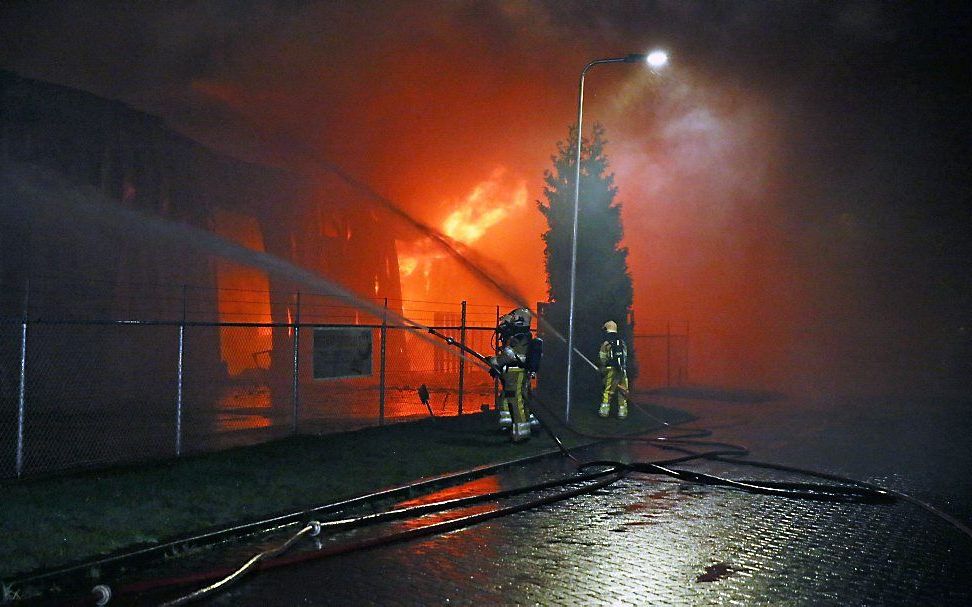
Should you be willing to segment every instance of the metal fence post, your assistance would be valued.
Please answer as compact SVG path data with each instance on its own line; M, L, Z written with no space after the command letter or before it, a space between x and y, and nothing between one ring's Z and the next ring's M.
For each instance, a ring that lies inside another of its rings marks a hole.
M300 292L296 292L296 306L294 320L294 336L293 359L293 386L292 390L293 410L293 434L297 434L298 430L299 408L299 341L300 319Z
M463 409L464 387L465 355L459 357L459 376L458 399L458 415L463 415ZM464 299L461 303L460 341L464 350L466 344L466 330L467 308L467 303Z
M379 386L379 425L384 425L385 407L385 384L386 362L387 321L388 303L388 299L384 297L384 306L382 318L382 323L380 331L380 363Z
M667 383L667 387L671 387L671 340L672 336L671 331L671 323L669 320L667 323L666 339L667 355L666 365Z
M30 286L29 281L25 281L25 287L24 302L21 329L20 365L19 374L18 411L16 466L16 474L18 478L22 477L24 460L24 441L26 370L26 357L29 299Z
M180 456L182 449L182 429L184 365L184 336L187 317L187 287L183 284L182 311L182 318L179 326L178 339L177 393L176 410L176 425L175 450L176 456Z
M494 408L499 410L498 404L500 398L499 389L499 380L497 376L494 376L494 394L493 392L494 400ZM499 322L500 314L500 308L498 304L496 307L496 322L494 326L498 326ZM494 339L496 336L494 333Z

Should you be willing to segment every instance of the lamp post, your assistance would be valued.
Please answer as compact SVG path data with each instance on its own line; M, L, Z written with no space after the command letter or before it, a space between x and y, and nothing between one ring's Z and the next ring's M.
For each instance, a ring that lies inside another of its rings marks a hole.
M584 85L586 73L596 65L608 63L645 63L654 70L662 69L668 62L667 54L663 51L657 50L647 54L629 54L623 57L595 59L589 62L583 69L580 75L579 82L576 141L575 178L574 182L575 188L572 216L572 229L569 283L566 386L565 398L566 402L565 421L569 422L571 408L573 356L574 351L573 340L577 251L579 202L581 153Z

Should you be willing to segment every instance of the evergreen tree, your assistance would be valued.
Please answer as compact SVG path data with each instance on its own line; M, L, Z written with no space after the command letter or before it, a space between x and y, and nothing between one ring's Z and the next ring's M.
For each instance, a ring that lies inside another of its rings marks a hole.
M604 127L596 123L590 139L584 138L581 144L581 164L574 316L574 346L593 360L601 341L601 325L608 320L614 320L629 349L629 375L634 376L633 323L631 316L633 297L632 279L627 264L628 249L619 245L623 235L621 219L621 205L615 199L617 191L605 151ZM544 317L566 338L569 291L576 153L576 127L571 127L566 141L557 142L557 154L551 157L554 169L545 171L544 201L538 201L538 208L547 220L548 229L543 235L549 303ZM583 361L575 360L575 375L583 380L578 385L587 390L596 385L596 376ZM562 362L562 352L557 358Z

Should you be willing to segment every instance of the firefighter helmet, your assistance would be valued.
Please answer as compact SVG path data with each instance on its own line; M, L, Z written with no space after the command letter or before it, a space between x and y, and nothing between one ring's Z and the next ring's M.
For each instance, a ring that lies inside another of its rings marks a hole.
M506 337L527 333L529 333L532 318L532 314L528 308L518 308L511 311L500 318L497 327L497 332Z

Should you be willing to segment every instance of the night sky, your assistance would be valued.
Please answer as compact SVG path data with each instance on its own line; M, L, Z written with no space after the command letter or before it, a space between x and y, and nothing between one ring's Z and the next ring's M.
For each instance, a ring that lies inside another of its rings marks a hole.
M163 117L171 127L207 145L244 159L296 169L312 158L339 165L408 211L498 262L535 301L545 298L541 235L546 226L536 208L544 170L576 114L577 77L588 60L665 47L672 63L662 77L633 65L598 65L586 79L585 127L597 120L606 126L609 158L616 175L634 281L636 319L644 330L670 319L692 322L693 375L712 382L791 389L877 391L935 387L967 370L972 322L972 220L969 161L972 142L971 10L963 3L805 2L325 2L228 0L205 2L5 2L0 5L0 69L85 90ZM485 285L425 284L417 276L441 254L416 241L402 241L401 256L417 278L405 276L406 296L499 301Z

